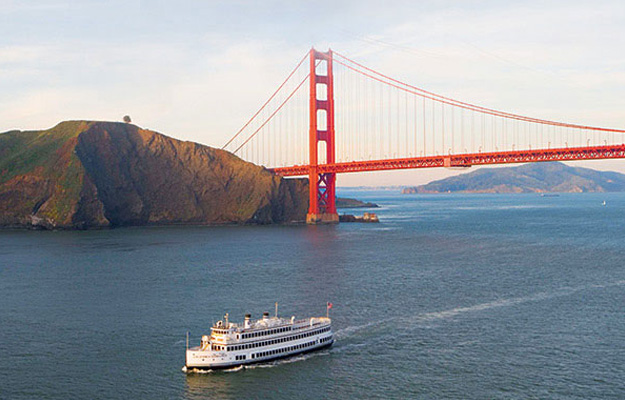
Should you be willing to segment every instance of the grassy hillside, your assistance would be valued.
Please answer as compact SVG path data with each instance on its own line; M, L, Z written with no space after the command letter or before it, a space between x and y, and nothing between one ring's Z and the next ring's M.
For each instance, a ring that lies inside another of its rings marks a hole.
M13 131L0 134L0 226L33 226L75 228L153 224L192 223L200 224L285 222L304 219L307 206L306 182L302 180L285 180L260 167L243 161L230 153L194 143L180 141L129 124L105 122L69 121L43 131Z

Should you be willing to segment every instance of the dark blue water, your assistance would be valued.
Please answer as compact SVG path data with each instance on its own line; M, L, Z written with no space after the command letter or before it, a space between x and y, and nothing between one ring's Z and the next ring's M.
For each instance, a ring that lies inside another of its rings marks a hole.
M404 196L389 192L344 192L340 193L380 203L381 224L343 224L336 226L191 227L122 229L82 232L46 232L0 231L0 399L145 399L296 398L553 399L625 399L625 194L586 194L545 197L534 195L468 195ZM324 315L326 300L335 303L332 312L337 341L333 349L266 366L231 372L183 375L185 332L190 330L193 345L225 311L239 321L247 311L257 317L264 311L273 311L273 303L278 300L282 316Z

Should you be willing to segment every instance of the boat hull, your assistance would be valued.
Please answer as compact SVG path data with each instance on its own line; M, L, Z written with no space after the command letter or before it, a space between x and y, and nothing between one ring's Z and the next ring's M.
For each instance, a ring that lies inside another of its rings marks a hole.
M193 373L197 371L220 370L232 369L247 365L262 364L282 359L290 358L295 356L313 352L328 348L332 346L335 340L332 340L327 343L322 344L316 347L304 349L300 351L283 354L278 354L274 356L261 359L251 359L241 362L237 362L228 364L208 365L200 365L196 366L190 365L185 365L182 372Z

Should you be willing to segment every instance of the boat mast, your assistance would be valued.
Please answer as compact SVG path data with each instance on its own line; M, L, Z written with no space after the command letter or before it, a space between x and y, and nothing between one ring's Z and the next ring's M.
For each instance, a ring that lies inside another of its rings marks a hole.
M186 334L186 343L185 360L185 368L188 364L188 358L189 340L189 331L187 331Z
M275 317L278 318L278 302L275 302Z

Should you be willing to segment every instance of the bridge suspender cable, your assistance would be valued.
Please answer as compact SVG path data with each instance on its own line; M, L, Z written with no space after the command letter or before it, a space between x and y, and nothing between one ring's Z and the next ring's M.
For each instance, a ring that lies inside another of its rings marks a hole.
M345 63L335 58L334 61L356 72L382 83L390 85L398 89L436 101L446 104L492 115L528 122L540 123L555 126L581 129L608 132L621 133L625 133L625 130L587 126L559 122L540 119L509 113L488 108L460 101L421 89L390 77L365 66L344 56L339 53L335 52L333 53L347 62L357 66L356 68ZM381 79L371 75L372 73L382 78ZM357 68L366 70L362 71Z
M299 84L288 96L276 109L249 137L238 147L232 153L236 153L252 139L282 108L293 96L302 86L309 78L310 74L308 74Z
M284 81L265 103L259 109L245 124L222 148L223 150L234 141L247 127L262 111L273 99L282 89L300 67L303 63L308 57L308 52L299 62L296 66L287 77Z

